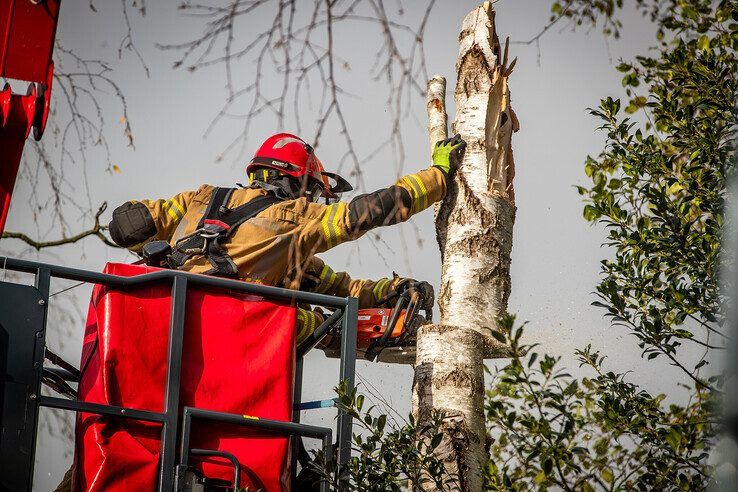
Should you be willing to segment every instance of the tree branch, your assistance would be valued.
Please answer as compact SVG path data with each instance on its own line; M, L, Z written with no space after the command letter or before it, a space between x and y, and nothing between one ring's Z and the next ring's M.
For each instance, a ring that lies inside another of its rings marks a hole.
M107 202L103 202L94 217L94 223L93 227L87 230L70 237L64 237L60 239L49 241L38 241L33 239L24 233L14 232L3 232L1 238L17 239L23 241L37 250L45 248L58 246L75 243L89 236L96 236L105 244L111 247L121 248L105 236L104 232L108 230L108 226L100 225L100 217L107 208Z
M320 93L320 103L314 111L313 143L316 148L325 132L335 124L345 149L338 167L346 161L352 165L351 174L361 183L361 164L372 158L377 152L370 152L366 158L358 155L354 125L346 116L344 99L351 94L341 84L341 70L350 70L350 64L338 54L342 45L335 28L340 23L377 25L381 43L370 71L374 79L386 82L390 123L386 143L390 146L398 162L398 172L402 169L405 156L401 120L408 115L411 98L425 93L422 86L427 78L423 39L429 16L436 0L427 0L416 28L399 21L397 16L387 12L384 0L353 0L349 2L326 0L298 3L294 0L231 0L224 5L218 6L184 3L179 7L187 16L204 19L203 34L184 42L158 46L179 53L174 65L193 71L217 65L225 69L227 97L206 131L207 136L222 119L243 120L243 128L218 156L220 160L232 152L241 157L245 152L251 124L265 113L275 115L279 127L287 125L285 109L288 103L295 108L293 117L299 134L302 130L304 105L312 106L313 93ZM281 78L281 84L268 85L265 77L270 70ZM274 15L265 24L258 11L273 9ZM404 15L403 2L397 1L398 15ZM311 89L311 79L320 82L317 89ZM256 54L256 60L244 59L250 54ZM241 23L250 27L244 30L240 29Z

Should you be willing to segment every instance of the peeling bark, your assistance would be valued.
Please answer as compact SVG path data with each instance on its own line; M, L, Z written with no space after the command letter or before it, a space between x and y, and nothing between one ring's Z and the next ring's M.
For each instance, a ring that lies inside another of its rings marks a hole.
M513 225L515 216L513 184L514 168L511 140L512 133L518 130L518 121L510 107L507 80L515 63L507 63L507 48L502 52L494 27L495 12L488 1L465 16L459 37L460 49L456 67L458 79L455 92L456 112L452 133L460 133L467 143L464 158L437 213L436 220L437 237L442 256L442 277L438 300L441 313L440 324L421 327L418 334L413 403L416 414L421 421L428 417L433 409L443 410L447 416L444 428L445 438L438 450L450 471L459 477L458 490L478 491L482 489L481 468L486 461L486 432L484 422L484 358L507 356L507 347L491 336L497 320L506 310L510 291L510 269ZM435 76L428 84L429 139L432 146L446 135L444 80Z

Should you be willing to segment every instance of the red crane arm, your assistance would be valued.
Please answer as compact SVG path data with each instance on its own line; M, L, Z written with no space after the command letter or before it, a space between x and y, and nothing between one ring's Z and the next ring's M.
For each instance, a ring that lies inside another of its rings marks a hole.
M41 139L48 117L53 74L52 54L56 32L60 0L0 0L0 77L28 82L28 89L25 95L13 93L7 82L0 93L0 233L4 227L25 141L32 129L36 140Z

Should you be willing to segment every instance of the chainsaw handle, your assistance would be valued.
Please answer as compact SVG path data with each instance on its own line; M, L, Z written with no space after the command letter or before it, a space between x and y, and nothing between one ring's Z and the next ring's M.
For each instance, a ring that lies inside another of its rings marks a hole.
M408 300L407 296L403 294L399 296L397 303L393 309L392 314L386 329L382 336L378 341L374 341L366 353L366 357L368 360L375 361L386 345L392 334L398 321L400 314Z
M407 306L407 311L403 323L404 324L403 328L406 329L410 323L411 319L412 321L418 313L420 309L420 303L419 301L420 295L417 291L413 290L409 290L409 302Z
M382 306L390 301L394 300L396 298L401 295L401 294L396 291L392 291L392 292L388 294L382 298L378 301L377 302L377 306Z

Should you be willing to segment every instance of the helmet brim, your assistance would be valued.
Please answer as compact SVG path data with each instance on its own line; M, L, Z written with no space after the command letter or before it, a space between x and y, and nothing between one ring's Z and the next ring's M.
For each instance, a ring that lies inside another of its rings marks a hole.
M353 190L352 185L338 174L325 171L321 172L321 175L328 179L328 187L324 191L324 196L328 198L336 198L339 194Z

